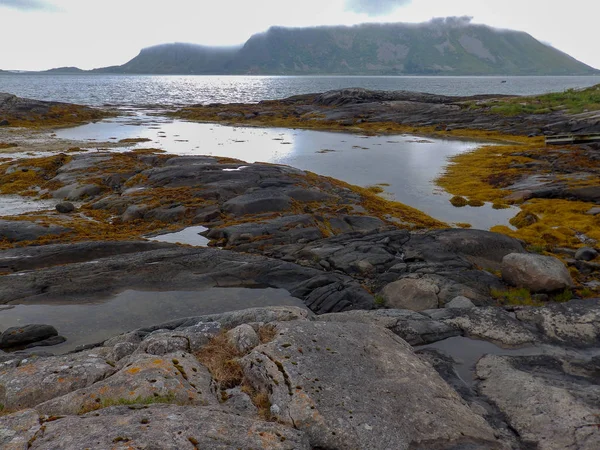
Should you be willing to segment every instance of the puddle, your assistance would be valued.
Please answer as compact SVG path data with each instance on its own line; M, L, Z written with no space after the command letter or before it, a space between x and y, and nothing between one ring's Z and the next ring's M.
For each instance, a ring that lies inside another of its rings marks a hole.
M36 323L53 325L67 339L66 343L51 347L41 348L54 353L62 353L70 351L81 345L96 343L116 335L142 327L149 326L180 318L225 312L256 307L291 305L305 308L301 300L294 298L285 290L268 288L264 289L232 288L212 288L199 291L172 291L164 292L127 290L105 301L89 302L82 304L56 304L16 305L11 309L0 311L0 329L16 326Z
M57 202L56 200L34 200L30 198L13 195L7 196L0 196L0 216L10 216L43 210L54 209Z
M440 341L427 345L415 347L415 350L427 349L427 348L439 350L451 356L456 362L455 369L460 378L469 386L473 386L475 365L481 357L487 354L503 356L526 356L547 354L552 355L558 355L568 353L571 355L578 355L586 359L596 355L600 355L600 349L591 349L585 350L571 349L567 350L562 348L545 345L541 346L534 346L512 349L502 348L490 342L463 337L459 336Z
M163 234L151 237L146 237L146 239L154 241L161 242L192 245L198 247L207 247L210 240L199 234L208 230L206 227L200 226L195 226L186 228L178 232Z
M508 225L509 219L515 216L519 209L493 210L491 203L478 208L468 207L456 208L449 203L451 196L439 189L433 181L443 171L449 157L473 150L482 143L452 140L426 139L408 135L380 136L369 136L319 131L270 128L232 127L215 124L196 123L145 116L141 113L135 118L140 124L131 125L131 116L123 120L115 119L68 129L57 130L57 136L63 139L95 139L105 141L112 136L119 139L136 138L147 138L153 141L135 145L130 148L157 148L173 154L186 155L209 155L233 158L252 163L258 161L277 164L282 164L332 177L361 186L367 186L386 183L385 194L388 198L410 205L440 220L450 223L471 223L475 228L488 229L499 224Z

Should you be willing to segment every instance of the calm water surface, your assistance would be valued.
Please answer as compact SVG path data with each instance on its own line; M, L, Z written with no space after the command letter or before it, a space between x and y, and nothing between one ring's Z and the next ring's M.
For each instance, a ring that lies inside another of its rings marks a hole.
M185 155L210 155L236 158L246 162L266 162L286 165L343 180L355 185L366 186L384 183L390 185L383 187L389 197L418 209L442 221L453 223L462 222L472 224L475 228L488 229L495 225L506 224L516 213L516 209L494 210L489 203L479 208L455 208L449 202L451 196L435 186L434 180L443 171L449 157L477 148L482 143L453 140L427 139L407 135L373 136L304 130L249 128L156 119L148 125L145 121L149 118L141 114L138 118L142 126L131 118L125 118L56 131L58 137L68 139L91 139L89 148L97 148L94 142L139 137L153 140L137 146L163 149L170 153Z
M505 94L530 95L591 86L600 83L600 76L566 77L419 77L317 76L169 76L137 75L0 75L0 92L7 92L24 97L91 105L173 105L205 103L257 102L261 100L282 98L294 95L351 87L360 87L379 90L405 90L450 95Z
M277 306L295 306L305 308L303 302L291 296L287 291L279 289L212 288L199 291L173 291L165 292L128 290L103 301L91 301L86 298L63 303L46 301L45 304L35 304L17 305L11 309L0 311L0 329L4 330L9 327L35 323L43 323L53 325L59 333L67 338L66 342L60 345L46 348L48 351L59 353L70 351L81 345L100 342L124 332L169 321L180 318L219 313L256 307Z

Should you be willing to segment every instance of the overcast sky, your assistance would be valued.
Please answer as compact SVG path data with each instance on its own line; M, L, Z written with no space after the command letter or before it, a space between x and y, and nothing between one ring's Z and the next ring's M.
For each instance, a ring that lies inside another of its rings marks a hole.
M166 42L186 42L210 45L233 45L242 43L255 33L263 31L274 25L286 26L347 25L368 22L423 22L435 17L471 15L475 23L525 31L588 64L600 69L600 52L598 48L597 22L600 12L600 0L572 0L568 2L552 0L292 0L170 0L166 2L147 0L0 0L0 69L37 70L63 66L77 66L84 69L122 64L137 55L141 48Z

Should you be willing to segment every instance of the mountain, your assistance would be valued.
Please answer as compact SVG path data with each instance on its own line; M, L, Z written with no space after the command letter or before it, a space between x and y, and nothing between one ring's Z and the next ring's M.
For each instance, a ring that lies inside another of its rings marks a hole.
M219 74L226 73L226 66L237 54L241 47L211 47L191 44L176 43L160 45L143 49L140 54L122 66L116 66L94 70L94 72L107 73L146 74Z
M460 19L435 19L424 24L367 24L351 27L286 28L274 27L264 33L252 36L246 43L230 66L233 71L238 73L277 74L334 74L417 75L579 75L598 73L595 69L576 60L568 55L538 41L525 32L495 29L487 26L466 23Z
M210 47L192 44L173 43L146 48L124 65L95 69L87 73L156 74L252 74L295 75L330 74L349 75L581 75L600 74L597 70L548 45L541 43L525 32L495 29L488 26L472 24L468 18L444 18L418 24L393 23L387 24L366 24L354 26L328 26L312 28L292 28L272 27L268 31L254 35L241 47ZM76 68L54 69L55 73L78 73Z
M42 72L40 73L53 74L82 74L87 72L83 70L76 67L58 67L60 68L56 68L50 69Z

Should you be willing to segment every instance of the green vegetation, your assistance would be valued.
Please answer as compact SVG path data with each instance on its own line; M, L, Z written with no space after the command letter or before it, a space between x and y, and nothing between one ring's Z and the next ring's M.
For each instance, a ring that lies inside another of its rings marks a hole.
M376 294L374 297L375 305L378 307L384 307L385 305L385 300L383 296L379 294Z
M600 110L600 84L586 89L569 89L563 92L552 93L530 97L521 97L501 99L496 99L485 102L474 103L469 104L470 109L487 109L491 113L507 116L514 116L530 114L545 114L559 110L574 114L590 111Z
M505 291L498 290L493 288L490 293L492 297L498 301L502 305L510 305L541 306L543 305L543 303L534 299L531 294L530 290L523 288L515 288Z
M366 24L351 27L329 26L310 28L293 28L273 27L264 33L255 34L241 47L210 47L188 44L167 44L143 49L139 55L124 65L94 70L105 73L213 74L339 74L384 75L418 74L427 75L582 75L598 73L594 69L557 50L538 41L527 33L505 30L500 31L486 26L467 23L458 19L440 19L416 26L402 23L380 24Z

